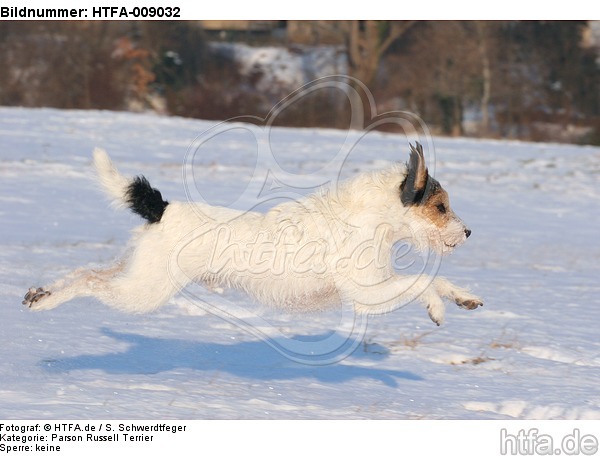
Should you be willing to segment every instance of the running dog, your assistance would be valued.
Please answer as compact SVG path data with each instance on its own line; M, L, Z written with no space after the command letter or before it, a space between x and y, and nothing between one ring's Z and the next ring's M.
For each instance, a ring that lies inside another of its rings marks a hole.
M103 188L118 206L130 208L148 222L135 230L127 256L105 269L78 269L50 286L29 289L22 303L33 310L49 310L77 297L92 296L108 305L127 312L148 312L158 308L189 283L198 282L217 292L228 287L243 291L259 301L284 310L303 311L325 310L349 302L357 313L379 314L392 311L413 300L421 301L433 322L440 326L445 314L444 298L454 301L461 308L474 309L483 304L481 299L441 277L422 274L401 276L394 271L391 259L392 246L399 241L408 241L418 250L428 249L439 254L450 253L467 239L471 232L451 209L447 193L436 179L429 175L421 145L417 142L415 147L411 145L408 163L397 163L384 170L365 173L292 202L285 202L264 213L236 210L199 203L165 201L143 176L128 178L119 173L104 150L94 150L94 164Z

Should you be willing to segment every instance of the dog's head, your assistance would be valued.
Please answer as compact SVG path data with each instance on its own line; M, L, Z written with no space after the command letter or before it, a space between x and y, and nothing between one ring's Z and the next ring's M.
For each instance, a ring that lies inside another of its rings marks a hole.
M450 206L448 195L437 180L431 177L426 166L422 146L417 142L416 147L410 146L410 156L407 166L407 175L399 187L401 204L409 211L408 221L412 232L415 245L419 248L429 248L440 253L448 253L467 239L471 232L460 219L455 215Z

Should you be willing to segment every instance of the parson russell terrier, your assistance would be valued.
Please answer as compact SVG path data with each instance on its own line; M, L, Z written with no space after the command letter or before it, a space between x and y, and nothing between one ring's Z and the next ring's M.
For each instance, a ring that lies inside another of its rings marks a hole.
M392 245L399 241L407 241L420 251L428 249L440 254L450 253L468 238L471 232L450 208L448 194L428 172L421 144L416 143L416 147L410 146L410 158L406 164L395 164L384 170L365 173L295 201L281 204L264 213L237 210L197 203L165 201L143 176L128 178L119 173L104 150L94 150L94 164L103 188L119 207L128 207L148 222L136 229L126 256L105 269L79 269L50 285L29 290L22 303L33 310L50 310L74 298L92 296L110 306L126 312L148 312L156 309L193 280L216 292L228 287L241 290L267 305L290 311L311 311L335 308L343 303L351 303L355 312L378 314L392 311L413 300L423 302L433 323L442 324L445 312L443 297L466 309L474 309L483 304L481 299L444 278L422 274L401 276L392 267Z

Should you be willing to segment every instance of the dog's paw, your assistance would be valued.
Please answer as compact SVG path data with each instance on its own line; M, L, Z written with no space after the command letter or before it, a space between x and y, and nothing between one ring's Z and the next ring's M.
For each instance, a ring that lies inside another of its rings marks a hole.
M477 298L457 298L455 301L458 306L465 309L472 310L473 310L479 307L479 306L483 306L483 303L481 299Z
M34 305L39 301L45 297L50 295L52 293L49 291L47 291L42 288L38 288L32 287L28 291L24 297L22 304L30 308L35 307Z
M445 313L445 307L442 305L427 305L428 314L431 320L439 327L444 321Z

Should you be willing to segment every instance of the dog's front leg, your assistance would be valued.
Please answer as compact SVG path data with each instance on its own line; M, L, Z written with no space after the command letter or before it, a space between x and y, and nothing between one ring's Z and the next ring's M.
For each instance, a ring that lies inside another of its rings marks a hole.
M345 284L342 295L352 299L357 312L372 314L381 314L393 311L414 301L420 301L427 310L431 320L438 326L444 322L445 310L445 305L437 289L433 286L434 278L426 275L416 276L393 276L376 284L370 285L359 284L355 282Z
M346 282L343 288L343 294L353 301L357 311L370 314L380 314L393 311L413 301L420 301L427 309L430 319L439 326L444 322L445 312L445 305L442 298L446 298L455 302L459 307L471 310L483 305L483 300L466 289L459 287L442 277L432 277L424 275L416 276L393 276L374 285L361 284L357 281Z
M459 307L470 310L476 309L478 307L483 305L482 299L471 293L468 289L459 287L453 284L447 279L443 277L435 277L433 284L437 292L440 296L445 297L455 302Z

